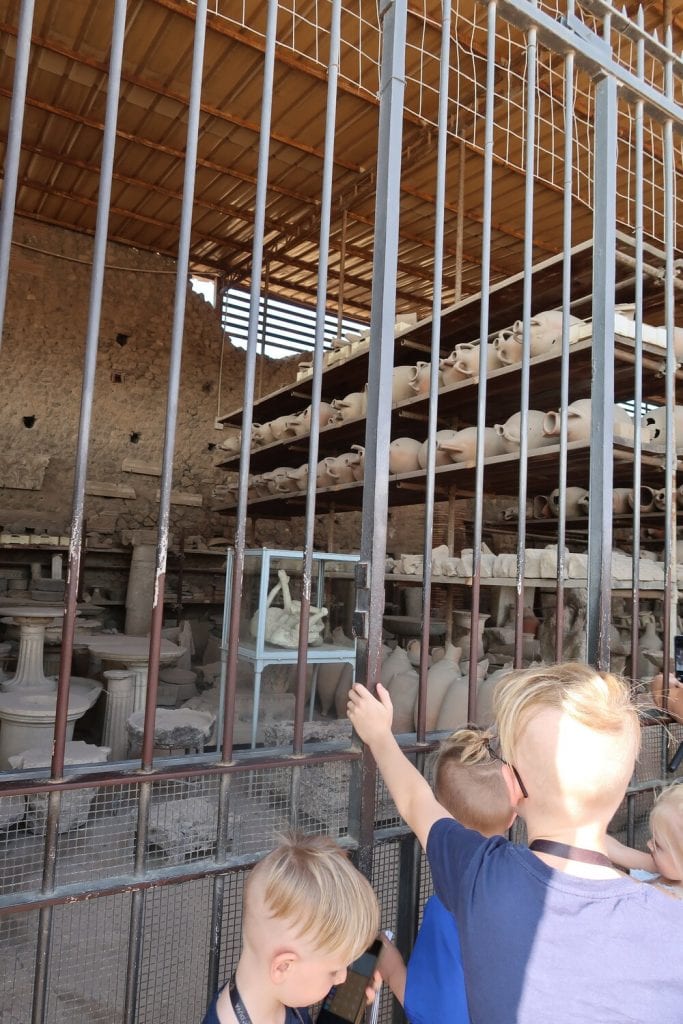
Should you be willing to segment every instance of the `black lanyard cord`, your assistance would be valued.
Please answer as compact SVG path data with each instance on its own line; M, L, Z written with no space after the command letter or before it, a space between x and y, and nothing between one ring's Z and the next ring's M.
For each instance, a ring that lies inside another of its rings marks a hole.
M605 855L597 851L585 849L545 839L537 839L528 845L530 850L556 856L562 858L621 870Z
M239 1024L253 1024L253 1023L240 994L237 987L234 973L229 982L228 989L233 1010L236 1018ZM293 1011L297 1018L298 1024L304 1024L303 1018L298 1009L293 1008Z

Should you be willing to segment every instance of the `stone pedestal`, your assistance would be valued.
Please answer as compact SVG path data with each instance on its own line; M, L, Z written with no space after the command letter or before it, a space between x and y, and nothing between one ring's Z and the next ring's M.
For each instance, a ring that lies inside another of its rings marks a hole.
M215 716L208 712L184 708L179 710L157 709L155 718L154 737L154 749L161 749L164 753L183 752L202 752L213 730ZM139 756L142 747L144 728L144 712L135 711L128 719L126 726L129 739L129 749L131 757Z
M122 760L127 757L128 745L128 737L126 727L127 720L133 711L135 676L131 670L121 670L114 669L103 672L106 682L106 704L103 734L103 743L111 749L111 760Z

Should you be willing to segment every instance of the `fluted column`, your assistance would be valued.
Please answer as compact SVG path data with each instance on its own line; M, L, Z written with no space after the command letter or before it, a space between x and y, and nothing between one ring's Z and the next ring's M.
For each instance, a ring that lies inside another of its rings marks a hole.
M134 709L135 674L133 670L110 669L103 672L106 682L106 705L102 744L111 748L110 760L121 760L127 758L128 742L126 726L127 719L132 713Z

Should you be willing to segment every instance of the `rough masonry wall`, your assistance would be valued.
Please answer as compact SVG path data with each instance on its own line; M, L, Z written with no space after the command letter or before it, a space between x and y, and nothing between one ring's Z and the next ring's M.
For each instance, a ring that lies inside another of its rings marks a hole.
M0 526L16 530L30 526L63 532L69 528L91 275L92 238L32 221L15 221L3 346L0 355L2 449L0 453ZM162 459L176 267L170 259L112 244L108 246L87 481L133 488L135 498L87 496L88 529L105 531L156 526L159 477L123 471L124 460L160 465ZM188 288L173 483L174 491L201 496L202 506L172 505L172 526L208 537L226 532L226 521L211 509L211 489L226 478L216 467L210 446L220 441L223 433L215 429L221 345L224 353L220 408L222 414L242 404L245 353L223 336L215 309ZM262 372L264 394L296 376L292 362L265 360Z

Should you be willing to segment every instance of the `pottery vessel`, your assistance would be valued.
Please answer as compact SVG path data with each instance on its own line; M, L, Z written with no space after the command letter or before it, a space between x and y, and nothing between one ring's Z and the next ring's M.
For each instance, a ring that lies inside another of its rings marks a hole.
M409 386L415 395L428 395L430 390L431 370L431 362L426 362L418 361L415 368L415 373L409 382ZM441 387L441 374L439 370L437 374L437 388Z
M319 412L318 419L320 428L326 427L334 415L335 411L332 404L321 401L319 404ZM311 415L311 407L309 404L300 415L305 425L305 431L310 433Z
M270 421L270 429L274 440L280 440L288 436L294 436L294 432L289 425L291 417L287 416L281 416Z
M291 467L279 467L272 471L272 476L274 485L274 489L273 493L282 492L292 492L298 490L298 484L296 480L291 478L292 471Z
M481 345L473 343L464 343L456 346L454 351L455 357L454 365L457 370L470 377L478 375L480 371ZM492 342L485 345L487 372L502 366Z
M575 441L582 442L589 441L591 436L591 399L580 399L570 404L567 408L567 440L571 442ZM615 438L633 438L633 420L623 408L615 404L613 408L613 426ZM550 437L559 437L561 432L561 415L559 411L551 411L545 414L543 428L544 434Z
M463 676L452 680L445 693L435 724L435 729L453 731L466 725L468 721L468 695L469 687L467 678Z
M353 471L354 479L358 481L362 480L364 478L365 456L365 450L364 446L356 444L351 446L353 452L358 455L358 461L353 466Z
M316 484L317 488L321 488L330 486L335 482L333 477L329 474L329 469L331 457L327 457L318 463L316 475Z
M367 404L367 396L365 391L347 394L343 400L334 400L333 404L336 408L339 415L342 421L359 418L365 415Z
M588 491L584 488L576 486L568 486L565 491L565 502L566 516L574 518L584 513L580 502L587 497ZM548 503L552 512L555 517L559 517L560 511L559 504L560 490L556 487L548 497Z
M417 369L416 365L396 366L392 372L392 403L395 404L405 400L414 396L415 392L410 383L416 375Z
M391 686L391 696L393 707L392 732L396 734L413 731L413 711L417 695L419 676L415 669L411 666L407 670L397 673L393 678Z
M653 488L644 485L640 487L640 496L639 506L641 512L651 512L654 507L655 492ZM635 508L636 500L634 491L630 489L627 498L630 511Z
M433 731L436 727L437 719L447 691L454 681L462 679L459 664L462 652L461 648L448 643L445 649L444 657L434 663L429 669L427 675L427 693L425 726L428 731ZM415 718L417 715L417 707L415 707Z
M302 436L309 432L309 425L304 417L304 413L300 412L287 418L287 435Z
M445 387L469 379L470 375L463 372L454 365L457 358L455 351L449 357L441 359L439 363L442 386Z
M509 365L520 363L522 359L522 337L515 334L514 330L509 328L500 332L493 343L500 364Z
M394 677L397 673L409 671L412 666L407 653L402 647L398 646L392 650L382 662L380 676L382 685L390 691Z
M419 461L419 454L421 447L421 442L409 437L401 437L391 442L389 449L389 474L399 474L418 470L420 468Z
M643 419L643 427L652 427L651 439L654 443L662 445L666 443L666 407L660 407L646 413ZM676 451L679 453L683 452L683 406L677 404L674 408L674 426L676 441Z
M511 661L502 668L486 676L478 685L477 690L476 713L475 717L477 725L487 728L494 724L493 695L497 683L512 670L513 665Z
M274 439L270 423L261 424L253 423L251 430L251 436L252 446L262 446L271 443Z
M351 453L344 453L336 457L330 457L327 470L328 474L332 479L335 484L348 483L354 481L354 467L359 463L359 454L350 452Z
M295 469L289 470L288 477L294 484L296 489L301 491L306 490L308 478L308 464L306 463Z
M227 436L221 443L217 445L217 448L223 451L234 454L240 451L241 445L241 431Z
M494 429L501 439L504 451L508 453L517 453L520 448L521 413L517 412L508 418L505 423L495 425ZM528 414L527 426L528 448L533 449L552 444L553 440L544 433L545 412L529 409Z
M532 514L534 519L543 519L550 518L552 514L547 495L537 495L532 500Z
M529 334L530 340L530 355L534 356L561 349L563 319L562 310L548 310L536 314L531 318ZM521 337L523 330L522 321L517 321L513 327L513 331ZM569 326L582 323L580 318L569 315Z
M353 670L351 664L345 664L338 682L334 697L335 711L338 718L345 719L347 710L348 695L353 683Z
M476 455L477 427L466 427L456 432L456 437L438 443L437 449L448 453L452 461L457 463L462 462L473 461ZM485 427L484 432L484 457L486 458L505 453L500 437L493 427Z
M449 465L452 461L450 455L443 449L439 447L439 442L444 441L450 441L455 439L457 435L457 431L449 429L438 430L435 435L436 449L436 455L435 466ZM428 447L428 442L426 439L422 444L419 451L418 456L419 467L423 469L427 467Z

